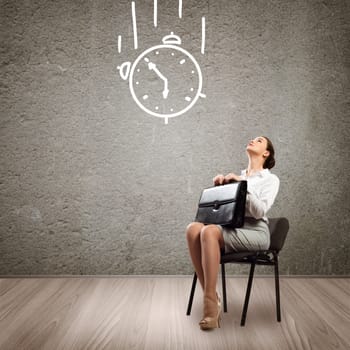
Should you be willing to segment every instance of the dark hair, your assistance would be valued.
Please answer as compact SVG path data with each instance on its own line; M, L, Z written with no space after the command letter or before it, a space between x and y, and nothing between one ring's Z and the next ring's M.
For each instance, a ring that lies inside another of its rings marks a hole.
M271 141L268 137L264 136L263 136L266 140L267 141L267 145L266 150L269 151L270 154L269 155L266 159L263 165L263 168L271 169L272 168L275 166L275 160L274 155L275 157L275 152L274 147Z

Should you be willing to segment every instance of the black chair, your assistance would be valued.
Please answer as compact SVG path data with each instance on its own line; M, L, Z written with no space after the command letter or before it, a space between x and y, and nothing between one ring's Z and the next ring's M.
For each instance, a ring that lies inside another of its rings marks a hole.
M269 219L269 226L271 237L269 250L263 251L258 251L236 252L221 255L222 290L223 298L224 312L227 312L226 282L225 277L225 264L227 263L250 264L250 270L248 282L241 320L241 326L245 325L246 317L255 267L257 265L270 265L274 266L276 304L277 321L281 322L280 301L279 279L278 260L278 255L284 244L289 228L289 223L288 219L282 217L280 218L273 218ZM193 300L197 279L196 273L194 273L193 281L186 315L190 315L192 307Z

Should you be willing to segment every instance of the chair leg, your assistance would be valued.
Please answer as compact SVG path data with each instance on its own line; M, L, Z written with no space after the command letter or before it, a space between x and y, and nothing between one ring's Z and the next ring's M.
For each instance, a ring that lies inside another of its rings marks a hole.
M186 315L190 315L193 301L194 294L196 286L197 281L197 277L196 273L194 273L192 285L189 300Z
M223 298L224 308L224 312L227 312L227 302L226 285L225 267L225 264L223 263L221 263L222 281L222 288Z
M254 273L255 266L255 262L252 262L251 265L247 289L244 304L241 320L241 326L244 326L245 324L246 317L248 306L251 290Z
M275 260L274 264L275 276L275 283L276 301L276 305L277 321L280 322L281 322L280 300L279 278L278 261L278 256L275 252L274 256L274 260Z

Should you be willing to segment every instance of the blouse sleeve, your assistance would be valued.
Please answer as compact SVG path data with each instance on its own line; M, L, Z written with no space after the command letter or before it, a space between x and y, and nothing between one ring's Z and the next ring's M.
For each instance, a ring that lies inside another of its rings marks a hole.
M252 189L249 188L249 182L248 184L248 188L246 204L246 210L256 219L260 219L266 216L267 211L270 209L277 195L279 188L279 180L277 176L271 176L258 193Z

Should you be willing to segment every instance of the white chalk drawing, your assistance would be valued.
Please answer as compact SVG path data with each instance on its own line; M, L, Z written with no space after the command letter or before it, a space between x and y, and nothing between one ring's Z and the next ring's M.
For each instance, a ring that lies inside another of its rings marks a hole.
M201 53L204 54L205 46L205 17L202 17L202 36L201 49Z
M121 45L122 39L121 35L118 35L118 53L122 52L121 51Z
M168 124L168 119L174 117L184 114L193 107L200 97L205 99L206 95L202 92L203 82L203 76L199 65L195 57L181 46L182 42L180 37L172 32L162 38L162 44L151 47L142 52L133 63L129 61L122 63L118 68L120 76L123 80L128 80L130 92L133 99L142 110L148 114L157 117L164 118L165 124ZM137 34L135 2L132 2L132 17L134 36L134 48L137 49ZM204 54L205 44L205 18L202 17L202 36L201 53ZM157 27L156 7L157 9L157 0L154 0L154 26ZM179 3L179 17L182 13L182 0ZM118 44L118 52L120 47Z
M136 14L135 3L133 0L132 5L132 21L133 25L134 43L134 49L137 49L138 47L138 40L137 31Z
M157 0L154 0L154 27L157 27L157 14L158 10L157 5Z
M179 17L181 20L182 16L182 0L179 0L179 8L178 6Z

